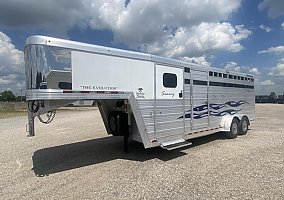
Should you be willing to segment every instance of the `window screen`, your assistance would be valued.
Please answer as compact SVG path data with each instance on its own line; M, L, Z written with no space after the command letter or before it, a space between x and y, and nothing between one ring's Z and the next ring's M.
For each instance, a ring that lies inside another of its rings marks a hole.
M168 73L164 73L163 76L163 86L169 88L176 88L177 86L177 78L176 74Z

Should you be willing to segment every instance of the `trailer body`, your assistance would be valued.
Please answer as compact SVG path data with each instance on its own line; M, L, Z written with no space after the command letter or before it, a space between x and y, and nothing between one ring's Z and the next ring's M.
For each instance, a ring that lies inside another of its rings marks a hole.
M147 54L65 40L43 36L32 36L27 39L25 49L26 73L26 92L29 110L28 114L29 118L28 129L30 137L34 135L34 117L54 110L60 107L79 100L96 100L98 106L108 134L117 135L123 135L140 142L147 148L159 146L168 149L172 149L190 144L186 140L222 131L232 133L236 128L233 122L237 124L238 133L248 126L255 118L254 87L254 77L250 75L161 57Z

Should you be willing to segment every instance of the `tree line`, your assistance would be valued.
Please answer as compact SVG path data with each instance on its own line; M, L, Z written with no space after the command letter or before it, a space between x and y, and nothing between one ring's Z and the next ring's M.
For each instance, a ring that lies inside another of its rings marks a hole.
M13 95L15 94L11 91L5 91L1 93L0 94L0 101L16 102L25 101L26 99L26 97L24 96L19 96Z
M270 95L256 95L255 98L255 102L258 103L273 103L284 104L284 94L282 95L278 95L274 92L271 92Z

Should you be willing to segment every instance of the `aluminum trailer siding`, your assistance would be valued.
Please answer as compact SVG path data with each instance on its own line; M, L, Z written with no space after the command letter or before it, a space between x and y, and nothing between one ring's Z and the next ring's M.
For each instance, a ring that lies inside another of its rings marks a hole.
M249 124L255 120L254 85L254 76L190 63L137 52L123 50L42 36L32 36L27 39L25 49L27 98L29 110L29 121L28 126L29 136L33 136L35 132L34 127L34 118L48 112L52 112L60 107L79 100L96 100L108 134L124 136L126 140L130 138L143 143L145 148L160 146L169 150L191 144L185 140L214 133L220 131L226 131L229 138L234 138L239 134L246 134Z

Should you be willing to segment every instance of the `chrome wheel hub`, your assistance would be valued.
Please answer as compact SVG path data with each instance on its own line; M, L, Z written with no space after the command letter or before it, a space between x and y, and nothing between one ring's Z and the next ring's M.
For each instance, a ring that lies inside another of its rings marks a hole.
M232 126L232 132L234 135L238 134L238 124L237 123L233 123Z
M247 121L243 121L242 126L242 130L245 131L247 130L248 126L247 125Z

